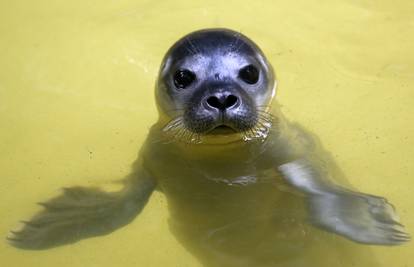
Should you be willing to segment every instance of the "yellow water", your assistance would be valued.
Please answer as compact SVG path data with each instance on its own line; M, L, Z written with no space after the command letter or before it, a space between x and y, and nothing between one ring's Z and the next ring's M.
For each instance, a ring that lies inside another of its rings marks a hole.
M333 0L327 1L139 1L126 0L112 1L45 1L0 1L0 231L0 266L83 266L155 266L202 266L175 239L168 229L168 212L163 194L155 193L141 215L131 224L107 236L85 240L76 244L39 252L17 250L6 243L4 238L19 220L27 218L38 209L34 203L54 196L60 187L74 185L104 185L127 174L151 124L157 119L153 93L158 66L165 51L177 38L193 30L209 27L226 27L241 31L259 44L275 68L279 83L278 99L286 115L318 134L327 148L331 151L353 185L362 191L385 196L396 206L409 232L414 233L414 205L412 182L414 171L414 104L414 16L414 3L410 1ZM398 247L369 247L372 254L382 266L405 267L414 265L414 242Z

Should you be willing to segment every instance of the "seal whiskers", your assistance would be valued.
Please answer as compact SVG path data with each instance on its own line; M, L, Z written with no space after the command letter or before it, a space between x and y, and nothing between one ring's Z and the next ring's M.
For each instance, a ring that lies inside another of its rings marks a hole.
M196 144L201 142L201 135L197 133L190 131L185 125L183 116L180 116L170 121L162 130L167 136L171 138L171 141L180 142L184 142L190 144Z
M268 111L264 110L257 109L256 111L257 113L257 117L256 122L254 127L248 130L243 133L243 140L246 141L250 141L255 139L259 139L263 142L267 137L273 124L274 118L274 116L270 113Z

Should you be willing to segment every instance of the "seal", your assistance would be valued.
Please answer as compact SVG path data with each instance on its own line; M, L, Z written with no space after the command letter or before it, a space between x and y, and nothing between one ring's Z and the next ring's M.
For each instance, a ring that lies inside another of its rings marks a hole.
M8 239L13 246L25 249L44 249L74 242L89 237L107 234L131 222L141 211L156 188L165 194L171 215L170 228L183 245L207 266L275 266L276 262L286 263L290 259L297 259L305 250L323 242L314 235L320 235L318 228L359 243L381 245L399 245L410 239L391 204L384 198L358 192L348 185L344 176L316 136L286 119L275 102L276 82L273 70L260 48L243 34L227 29L205 29L188 34L176 42L167 52L162 62L155 93L160 118L152 127L129 176L124 179L124 188L118 192L106 192L98 188L73 187L64 189L62 194L41 204L45 208L26 222L21 230L12 232ZM308 262L305 266L315 266Z

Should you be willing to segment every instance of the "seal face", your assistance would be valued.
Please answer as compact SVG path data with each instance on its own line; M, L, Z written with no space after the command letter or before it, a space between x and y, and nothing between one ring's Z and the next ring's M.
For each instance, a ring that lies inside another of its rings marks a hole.
M265 111L274 94L275 86L273 70L257 45L240 33L225 29L208 29L191 33L178 40L168 51L161 66L156 94L160 113L170 121L165 130L176 134L181 131L181 136L188 141L199 141L201 136L216 134L244 133L245 136L263 136L270 126L271 118Z

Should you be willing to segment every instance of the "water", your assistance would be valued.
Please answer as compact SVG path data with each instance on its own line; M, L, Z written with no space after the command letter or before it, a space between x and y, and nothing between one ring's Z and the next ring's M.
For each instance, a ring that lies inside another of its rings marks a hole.
M158 66L167 48L179 37L193 30L208 27L227 27L242 31L260 45L275 68L279 83L278 99L285 114L318 134L326 148L330 150L352 184L362 191L385 196L396 206L409 232L414 230L413 203L410 186L414 165L411 161L414 155L412 132L413 110L412 105L414 78L412 74L414 59L411 49L414 40L412 14L414 6L407 1L384 3L374 3L370 1L305 1L294 4L287 1L263 1L259 3L232 1L207 4L203 1L178 1L150 2L122 1L103 3L96 1L83 2L16 1L1 3L0 30L0 118L2 125L0 151L0 215L0 236L6 236L19 220L26 219L39 209L34 203L54 196L62 186L83 185L117 189L119 185L111 182L127 175L150 126L156 119L153 91ZM10 266L201 266L196 258L183 247L169 231L166 201L161 193L156 192L140 216L131 224L105 237L88 239L74 245L38 252L16 250L4 242L0 243L0 264ZM373 258L378 266L410 266L414 260L410 253L414 247L410 244L393 248L353 246L353 253L363 261ZM346 266L349 255L333 256L325 250L316 248L308 252L314 259L326 257L331 266Z

